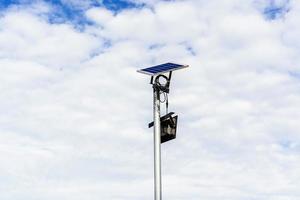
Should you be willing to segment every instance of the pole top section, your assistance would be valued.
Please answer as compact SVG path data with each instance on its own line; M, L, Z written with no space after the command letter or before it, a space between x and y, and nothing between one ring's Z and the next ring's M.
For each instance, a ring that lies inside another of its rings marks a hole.
M181 69L189 67L189 65L184 65L172 63L164 63L166 64L162 64L146 68L138 70L137 71L137 72L152 76L154 76L165 73L170 72Z

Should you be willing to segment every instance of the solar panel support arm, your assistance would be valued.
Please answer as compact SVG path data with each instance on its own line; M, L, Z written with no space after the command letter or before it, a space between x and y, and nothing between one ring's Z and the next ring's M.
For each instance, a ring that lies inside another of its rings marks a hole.
M153 81L154 77L152 76L151 75L150 84L153 84Z
M168 83L167 87L169 88L172 76L172 71L169 72L168 82L167 85Z

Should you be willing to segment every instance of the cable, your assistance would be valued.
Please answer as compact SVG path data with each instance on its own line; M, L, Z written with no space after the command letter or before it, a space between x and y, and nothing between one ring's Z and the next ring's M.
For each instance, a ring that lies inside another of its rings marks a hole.
M154 85L153 83L153 88L154 86L156 90L157 90L159 98L160 103L166 103L166 114L168 114L168 101L169 85L170 79L168 78L164 75L161 74L156 77L154 82L156 83ZM165 84L161 84L159 81L160 76L161 77L163 78L167 81L166 82ZM164 99L162 100L160 99L162 93L164 95Z
M168 95L166 93L166 114L168 114Z
M162 100L159 98L160 103L166 103L166 114L168 114L168 103L169 105L168 100L168 94L165 92L160 91L159 95L164 94L164 99Z
M162 94L164 94L164 98L162 102L160 98L159 99L160 103L162 103L166 102L167 98L167 93L162 91L159 92L159 96Z
M169 79L164 75L161 74L159 75L155 78L155 81L154 81L157 88L161 91L168 93L169 91ZM161 77L165 79L166 83L164 84L160 83L159 79L161 78Z

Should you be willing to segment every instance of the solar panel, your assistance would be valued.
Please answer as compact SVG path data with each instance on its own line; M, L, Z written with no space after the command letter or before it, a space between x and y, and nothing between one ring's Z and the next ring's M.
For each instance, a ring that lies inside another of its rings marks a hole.
M156 75L172 71L188 67L188 65L183 65L172 63L166 63L164 64L163 64L147 68L139 70L138 71L138 72L153 76Z

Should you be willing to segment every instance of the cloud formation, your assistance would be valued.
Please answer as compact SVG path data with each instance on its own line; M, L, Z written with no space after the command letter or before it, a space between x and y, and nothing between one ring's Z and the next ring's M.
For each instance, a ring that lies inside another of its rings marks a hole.
M185 199L234 200L254 199L259 200L298 200L300 183L300 139L299 130L300 108L299 59L300 45L298 24L300 4L296 1L246 1L242 3L236 0L216 1L132 1L139 4L144 2L145 6L115 11L85 1L85 5L75 4L82 1L67 1L71 5L82 6L86 24L80 30L74 21L68 19L53 21L57 7L48 3L41 3L10 6L0 12L0 66L1 70L0 127L0 196L2 200L30 199L85 199L90 200L99 199L124 200L153 199L153 168L152 130L147 130L147 123L152 121L152 96L148 78L136 73L138 68L171 61L188 64L190 68L174 74L171 85L170 108L179 114L178 139L162 145L164 199L181 200ZM273 7L285 7L285 12L270 17L265 9Z

